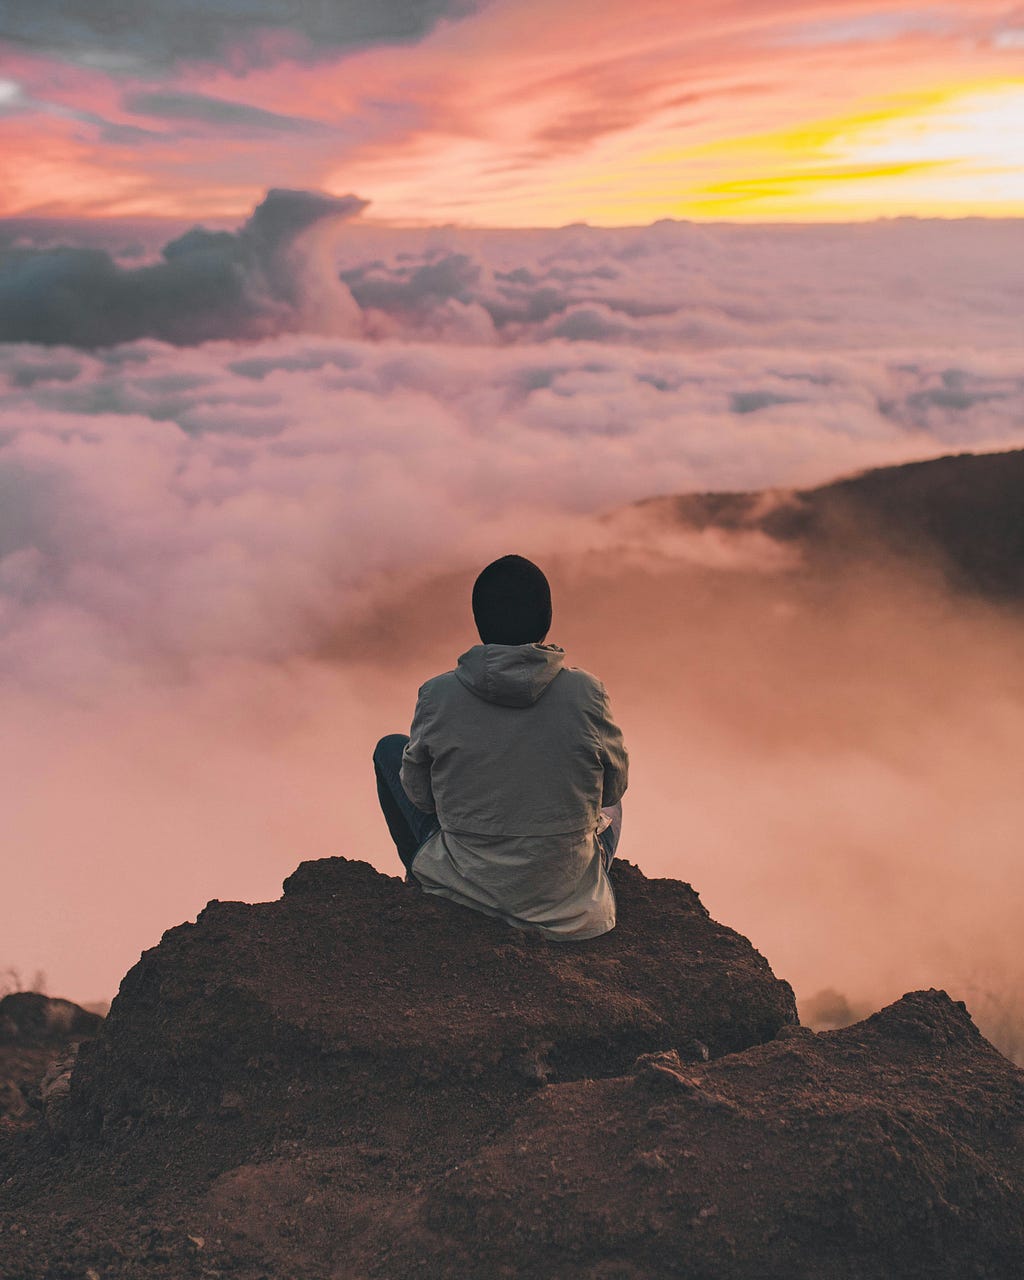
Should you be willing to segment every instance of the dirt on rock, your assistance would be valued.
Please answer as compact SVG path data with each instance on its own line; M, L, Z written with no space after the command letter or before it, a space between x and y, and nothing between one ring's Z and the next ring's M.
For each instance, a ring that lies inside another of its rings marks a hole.
M712 921L689 885L646 878L628 863L613 867L620 922L612 934L580 944L554 943L430 896L355 861L303 863L273 904L211 903L194 923L170 930L127 976L99 1036L79 1051L66 1104L47 1121L6 1131L0 1144L0 1275L6 1280L227 1277L243 1280L402 1280L406 1277L644 1280L670 1275L742 1280L981 1276L1009 1280L1024 1247L1024 1076L980 1037L965 1010L940 992L917 993L848 1030L817 1035L798 1026L792 993L745 938Z
M558 943L423 893L362 863L338 858L300 865L279 901L261 904L211 902L194 923L173 929L126 976L101 1038L82 1053L74 1078L72 1109L76 1134L113 1136L172 1118L198 1119L236 1110L272 1134L285 1119L294 1128L316 1123L332 1105L339 1114L418 1084L467 1084L513 1093L548 1080L617 1075L641 1053L673 1044L690 1055L714 1057L770 1039L797 1016L792 991L743 937L713 921L689 885L647 879L628 863L615 868L620 923L611 934L579 944Z

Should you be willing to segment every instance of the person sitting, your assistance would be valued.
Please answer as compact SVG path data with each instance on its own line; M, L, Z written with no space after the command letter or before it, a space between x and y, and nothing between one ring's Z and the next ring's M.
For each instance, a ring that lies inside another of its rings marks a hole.
M379 800L407 876L427 891L558 940L584 940L614 928L616 904L608 873L621 834L622 798L628 783L628 756L601 682L587 672L567 665L563 648L545 642L551 623L551 596L547 578L535 564L516 554L489 563L476 579L472 594L473 615L481 641L459 657L456 668L428 680L419 690L410 735L391 734L380 739L373 756Z

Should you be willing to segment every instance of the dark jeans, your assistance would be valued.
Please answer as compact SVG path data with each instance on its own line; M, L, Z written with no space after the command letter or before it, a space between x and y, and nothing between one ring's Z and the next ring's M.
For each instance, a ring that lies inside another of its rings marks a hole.
M393 734L384 737L379 741L373 754L373 759L380 805L400 858L407 871L411 874L411 864L420 847L440 827L436 815L426 813L418 809L407 796L400 782L400 771L403 749L409 739L407 735Z
M380 805L400 858L409 874L416 854L423 843L440 828L436 815L425 813L412 804L401 785L400 771L403 748L409 740L407 735L390 734L379 741L373 754L373 759ZM601 811L610 819L610 824L598 837L603 852L606 870L611 865L619 842L622 823L622 806L620 802Z

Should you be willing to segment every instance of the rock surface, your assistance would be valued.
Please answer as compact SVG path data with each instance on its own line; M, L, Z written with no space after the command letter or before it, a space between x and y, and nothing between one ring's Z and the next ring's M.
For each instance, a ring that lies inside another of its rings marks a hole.
M787 1027L774 1043L697 1067L682 1064L670 1053L643 1060L623 1079L557 1085L533 1100L513 1127L419 1201L408 1248L394 1274L415 1274L412 1253L428 1257L427 1274L449 1276L509 1275L656 1279L669 1276L791 1280L795 1277L1019 1277L1024 1259L1024 1075L982 1040L964 1008L939 991L914 992L858 1025L828 1034Z
M1016 1279L1024 1249L1024 1076L980 1037L964 1008L939 992L916 992L854 1027L818 1035L796 1025L792 994L745 939L712 921L688 885L647 879L627 863L614 869L621 923L611 935L579 945L554 944L420 893L362 863L332 859L302 865L274 904L212 903L194 924L170 930L128 975L99 1038L82 1046L67 1095L58 1072L53 1119L0 1137L0 1275L4 1280L223 1277L245 1280L485 1279L650 1280L667 1276L740 1280L881 1280L884 1276Z
M580 944L555 943L431 896L360 863L338 858L300 865L276 903L210 903L195 923L172 929L126 976L101 1038L82 1053L72 1086L72 1117L80 1134L114 1133L169 1119L245 1112L260 1129L273 1129L284 1117L291 1126L318 1122L328 1107L343 1115L373 1097L423 1084L473 1083L501 1093L560 1079L610 1076L625 1070L638 1054L672 1045L697 1058L731 1052L767 1040L798 1019L792 992L742 936L714 922L689 886L670 880L650 881L628 863L614 870L620 922L609 935Z

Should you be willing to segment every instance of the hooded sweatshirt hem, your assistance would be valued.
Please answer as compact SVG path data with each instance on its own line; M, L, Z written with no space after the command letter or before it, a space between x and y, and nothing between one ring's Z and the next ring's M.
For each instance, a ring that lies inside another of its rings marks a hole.
M519 917L460 893L446 886L421 884L422 891L477 911L492 918L499 919L507 924L524 932L535 932L554 942L570 942L583 941L602 936L612 931L616 925L614 895L611 917L607 923L596 925L586 925L578 930L569 930L531 920L525 917Z

